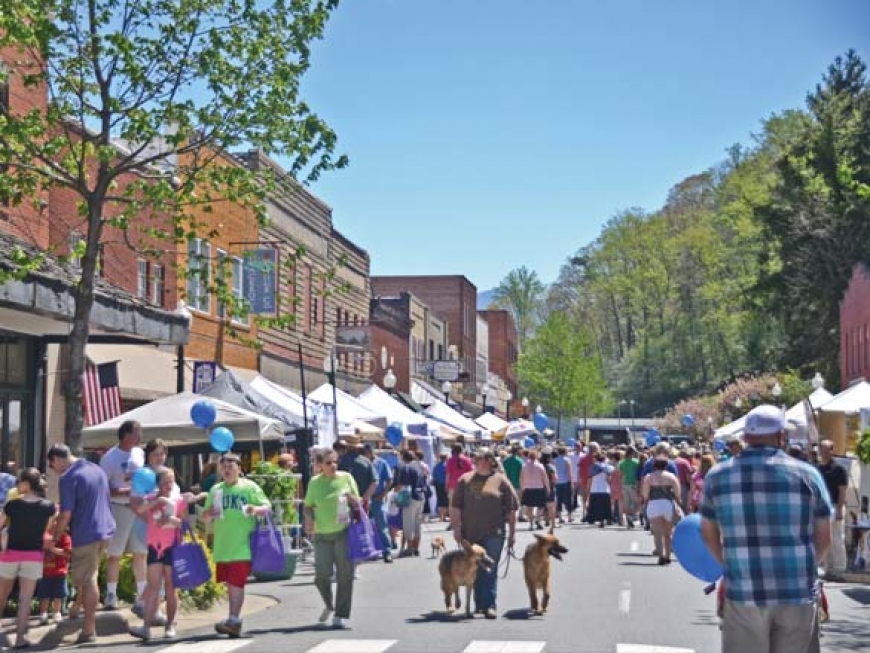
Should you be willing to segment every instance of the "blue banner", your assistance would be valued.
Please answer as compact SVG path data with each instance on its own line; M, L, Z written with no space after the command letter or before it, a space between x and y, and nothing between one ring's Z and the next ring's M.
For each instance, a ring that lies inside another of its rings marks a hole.
M247 250L244 254L244 297L249 302L251 314L274 314L277 310L277 250L273 248L263 248L252 250Z
M209 388L214 382L216 375L217 366L216 362L204 361L195 361L193 369L193 393L200 393Z

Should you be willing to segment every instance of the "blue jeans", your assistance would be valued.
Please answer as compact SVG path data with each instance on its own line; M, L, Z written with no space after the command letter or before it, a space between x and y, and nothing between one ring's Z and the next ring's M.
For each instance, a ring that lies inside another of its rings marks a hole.
M492 571L487 571L482 567L478 569L474 589L475 610L496 609L498 567L505 540L504 534L488 536L476 542L486 550L487 554L493 561Z
M376 500L372 499L370 503L369 515L374 522L376 530L380 537L382 553L387 554L391 552L391 541L386 516L385 506L382 500Z

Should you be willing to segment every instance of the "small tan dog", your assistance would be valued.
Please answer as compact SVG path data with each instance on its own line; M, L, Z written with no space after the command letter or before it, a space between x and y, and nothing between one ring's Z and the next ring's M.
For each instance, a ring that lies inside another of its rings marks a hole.
M447 615L452 615L455 609L461 608L459 588L464 585L466 589L466 617L472 618L471 605L471 592L474 585L479 566L489 571L495 563L487 554L483 547L463 540L461 549L451 551L444 554L439 563L439 572L441 580L441 588L444 595ZM454 606L451 606L451 597L454 597Z
M431 558L435 558L447 552L446 542L442 536L436 536L432 538L431 544L432 554Z
M529 544L523 557L524 576L530 599L532 612L536 615L543 615L547 610L551 593L551 556L562 561L562 554L567 553L568 549L562 546L551 528L547 534L535 534L536 542ZM539 589L543 591L542 601L539 608L537 593Z

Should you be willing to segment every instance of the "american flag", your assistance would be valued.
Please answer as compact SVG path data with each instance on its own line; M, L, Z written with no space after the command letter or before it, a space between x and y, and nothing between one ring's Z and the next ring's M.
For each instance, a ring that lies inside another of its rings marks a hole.
M86 426L102 423L116 416L121 414L120 392L117 361L96 365L87 365L84 375L83 400Z

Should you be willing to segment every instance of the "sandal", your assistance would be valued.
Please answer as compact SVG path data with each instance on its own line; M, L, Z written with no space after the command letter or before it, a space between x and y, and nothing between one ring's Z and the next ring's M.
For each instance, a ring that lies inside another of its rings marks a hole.
M83 644L96 643L96 637L95 633L91 633L87 634L83 632L81 632L75 641L75 644L79 645Z

